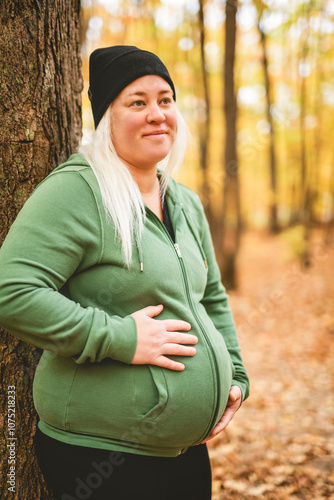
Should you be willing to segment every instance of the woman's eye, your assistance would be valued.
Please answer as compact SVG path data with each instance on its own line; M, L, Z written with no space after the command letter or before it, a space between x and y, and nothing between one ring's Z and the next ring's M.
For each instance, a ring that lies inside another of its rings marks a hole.
M139 100L134 102L133 101L132 106L137 107L139 107L145 104L144 103L142 100Z
M170 103L170 99L169 98L165 98L162 100L162 104L165 105L171 104Z

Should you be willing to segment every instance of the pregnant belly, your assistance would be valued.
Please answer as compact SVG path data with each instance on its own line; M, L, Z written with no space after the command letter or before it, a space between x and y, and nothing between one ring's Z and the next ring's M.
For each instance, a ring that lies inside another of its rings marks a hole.
M107 438L133 446L164 449L177 448L182 449L199 442L207 436L221 416L225 408L232 377L232 370L229 355L224 344L216 346L214 355L202 339L197 345L197 354L191 358L179 358L187 366L183 372L177 372L150 365L129 365L108 359L98 363L87 363L77 366L72 360L54 357L39 364L34 385L34 395L36 408L42 419L50 425L70 432Z

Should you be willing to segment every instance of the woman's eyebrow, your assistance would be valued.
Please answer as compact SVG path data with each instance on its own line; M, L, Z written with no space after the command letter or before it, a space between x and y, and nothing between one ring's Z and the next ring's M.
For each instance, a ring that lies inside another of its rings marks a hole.
M133 92L127 95L127 97L140 96L144 96L148 94L147 92L143 91L135 91L137 92ZM164 94L168 94L168 93L172 94L173 93L171 89L163 89L165 90L160 90L158 93L159 95Z

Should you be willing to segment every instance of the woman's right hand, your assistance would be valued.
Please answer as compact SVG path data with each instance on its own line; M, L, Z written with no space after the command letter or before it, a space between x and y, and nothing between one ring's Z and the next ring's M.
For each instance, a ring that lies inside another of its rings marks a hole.
M163 305L149 306L130 314L136 322L137 330L137 345L132 364L150 364L166 368L177 371L182 371L185 367L183 363L175 361L165 356L167 355L192 356L196 355L196 349L187 344L196 344L198 341L197 337L191 334L181 333L178 330L187 331L191 330L191 325L185 321L173 319L157 320L153 318L161 313L163 309Z

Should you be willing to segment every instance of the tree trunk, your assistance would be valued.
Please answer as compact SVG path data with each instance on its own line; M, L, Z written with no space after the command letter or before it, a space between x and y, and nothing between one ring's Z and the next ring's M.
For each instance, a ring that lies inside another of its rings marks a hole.
M200 131L199 135L200 145L200 162L203 174L202 189L202 199L209 222L212 222L212 215L210 199L210 187L208 171L209 157L208 159L210 131L210 98L208 74L206 68L205 44L206 40L204 18L204 4L203 0L199 0L199 17L200 39L201 63L201 68L205 105L205 121L200 124Z
M331 176L328 190L330 197L329 203L328 218L325 225L325 236L324 240L325 244L329 246L333 244L334 238L334 150L333 152L331 170Z
M15 217L34 188L55 166L67 158L78 145L81 135L81 97L82 85L79 36L80 0L56 0L52 2L36 0L8 0L0 3L0 50L1 56L0 79L0 142L1 146L0 181L0 243L1 245ZM13 338L10 334L1 331L1 384L3 397L1 401L1 421L4 439L0 442L1 464L1 474L0 495L1 499L19 500L36 498L46 500L53 498L46 488L40 474L34 454L33 443L37 419L32 400L32 379L39 356L39 351Z
M306 97L307 99L306 78L302 73L301 76L300 101L300 154L301 158L300 162L301 170L301 220L303 227L303 246L301 260L302 266L308 268L311 264L310 250L311 212L311 196L308 175L308 170L306 144L306 129L305 124L306 120L307 106ZM307 61L308 51L308 35L309 33L308 29L304 31L302 39L302 61ZM305 11L308 21L312 6L312 0L306 13Z
M224 166L225 170L224 185L223 216L223 255L220 264L223 282L227 288L237 288L236 265L236 259L239 247L241 227L239 182L238 169L238 162L236 146L236 130L237 108L234 79L235 46L236 36L236 20L237 0L229 0L226 4L225 50L225 56L224 67L225 71L224 78L224 104L226 133Z
M258 21L258 29L260 34L263 57L263 67L266 92L266 113L268 122L270 126L270 186L271 190L270 203L270 231L275 233L279 230L277 218L277 185L276 164L275 141L274 123L271 111L272 100L271 91L271 84L269 76L266 36L265 32L261 28L261 14Z

